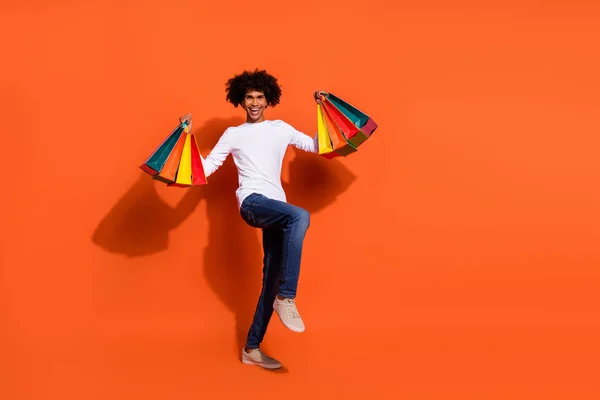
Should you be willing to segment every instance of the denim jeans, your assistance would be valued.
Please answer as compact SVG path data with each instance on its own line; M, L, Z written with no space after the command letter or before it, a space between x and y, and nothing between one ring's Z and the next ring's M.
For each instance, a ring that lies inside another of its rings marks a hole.
M258 348L263 339L273 312L273 304L277 295L288 298L295 298L297 288L300 269L302 249L305 236L310 223L310 215L306 210L288 203L271 199L259 194L254 193L245 198L240 208L240 213L245 222L253 227L262 229L263 253L263 273L262 288L251 327L247 336L246 348Z

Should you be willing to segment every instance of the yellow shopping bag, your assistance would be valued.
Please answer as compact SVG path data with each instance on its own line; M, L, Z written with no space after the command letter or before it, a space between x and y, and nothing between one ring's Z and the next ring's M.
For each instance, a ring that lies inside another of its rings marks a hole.
M186 135L184 144L177 172L177 175L174 183L170 184L172 186L187 187L192 185L192 159L191 136L188 130L186 130Z
M319 153L321 155L330 153L333 151L333 147L331 141L330 135L328 131L323 112L323 107L319 104L317 104L318 124L318 139Z

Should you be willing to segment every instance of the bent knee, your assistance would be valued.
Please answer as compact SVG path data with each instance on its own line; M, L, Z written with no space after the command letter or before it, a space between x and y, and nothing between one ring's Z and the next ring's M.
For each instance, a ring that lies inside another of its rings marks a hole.
M310 226L310 214L307 210L300 208L298 208L295 214L295 221L300 225L306 229Z

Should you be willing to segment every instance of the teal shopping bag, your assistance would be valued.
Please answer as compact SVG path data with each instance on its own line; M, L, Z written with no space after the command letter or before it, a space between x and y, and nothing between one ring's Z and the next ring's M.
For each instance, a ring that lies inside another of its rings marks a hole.
M364 135L364 139L368 138L376 130L378 126L373 119L362 111L345 101L331 93L329 93L326 97L353 125Z
M152 176L158 175L161 171L164 165L178 141L185 128L185 124L179 124L172 132L158 147L140 167L142 170Z

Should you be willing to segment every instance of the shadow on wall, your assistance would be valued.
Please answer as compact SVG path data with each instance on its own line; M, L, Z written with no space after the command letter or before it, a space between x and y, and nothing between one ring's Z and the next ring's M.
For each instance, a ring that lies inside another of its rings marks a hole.
M132 257L146 256L161 252L168 248L169 232L179 226L195 209L201 200L206 197L208 191L223 193L223 187L227 182L220 180L213 183L211 178L210 186L185 188L185 194L174 208L162 200L155 189L156 185L165 185L154 180L147 174L140 171L138 180L113 207L100 223L93 234L92 241L97 245L110 252ZM241 119L211 119L198 129L203 141L211 141L213 145L221 134L230 126L239 124ZM178 187L173 190L183 190Z
M237 171L230 156L220 169L210 177L209 185L189 188L177 205L172 207L160 199L154 187L157 183L144 173L117 203L100 223L93 235L93 242L107 251L133 257L147 256L166 250L169 243L169 232L181 224L195 209L201 200L206 200L209 229L208 244L204 251L204 275L210 287L236 318L236 346L234 352L238 354L245 341L260 291L262 279L262 246L259 233L256 229L247 226L240 216L235 196L238 183ZM338 160L328 160L316 155L292 149L295 154L289 166L289 182L283 183L289 202L304 208L313 213L323 209L334 202L355 180L355 176ZM202 154L207 154L227 127L242 124L242 119L213 119L197 129L199 144Z

